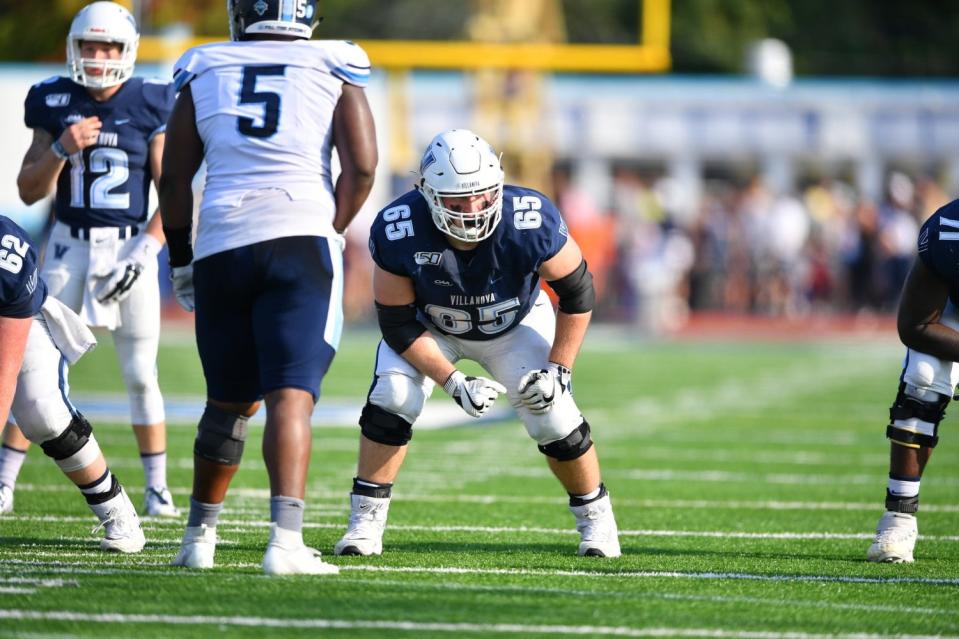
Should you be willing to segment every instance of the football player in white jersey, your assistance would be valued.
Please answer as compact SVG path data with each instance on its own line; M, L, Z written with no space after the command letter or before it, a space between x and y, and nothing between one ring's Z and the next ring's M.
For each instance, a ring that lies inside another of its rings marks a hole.
M316 0L228 0L232 41L197 47L186 52L176 64L174 79L180 93L168 125L160 197L175 292L182 307L195 311L196 340L207 384L207 404L199 423L194 449L194 481L187 527L173 565L195 568L213 567L218 515L242 456L248 420L265 399L266 415L263 452L271 484L271 526L262 569L268 574L326 574L338 571L303 543L302 530L306 479L312 442L310 420L323 378L336 351L342 323L342 235L371 190L377 157L373 119L364 92L371 71L367 55L358 45L342 41L309 41L318 19ZM195 241L191 248L192 179L204 159L207 170ZM330 163L335 146L342 170L334 186Z
M25 102L25 123L33 132L33 140L24 157L17 181L20 198L29 205L55 192L55 218L41 271L52 295L79 314L88 325L110 329L130 401L131 419L145 473L144 515L177 517L178 513L167 486L165 412L157 378L156 363L160 326L160 300L157 257L164 241L158 214L149 219L149 185L159 178L166 120L174 102L173 84L132 77L139 36L132 14L114 2L93 2L76 13L67 38L68 77L51 77L31 87ZM15 428L10 427L0 457L0 512L12 507L12 489L26 452L25 440L15 438Z
M99 543L104 550L131 553L142 551L145 541L135 509L115 476L110 472L89 424L71 403L67 394L67 367L96 345L93 335L76 314L48 294L45 282L39 278L37 254L25 232L10 219L0 215L0 420L5 420L11 407L24 431L80 490L107 535Z
M505 394L567 494L580 536L578 555L613 558L621 554L611 500L603 483L590 426L575 403L571 383L572 369L590 320L595 297L592 278L582 254L555 205L539 191L505 184L499 158L487 142L468 130L452 130L437 135L423 154L419 185L387 206L372 224L369 244L374 262L374 297L383 338L377 350L374 377L362 415L358 467L351 494L351 512L347 531L333 549L336 555L380 555L393 483L404 460L415 422L437 384L469 415L477 418L490 409L499 394ZM460 358L478 362L492 378L467 376L454 366ZM556 314L540 284L544 278L560 299Z

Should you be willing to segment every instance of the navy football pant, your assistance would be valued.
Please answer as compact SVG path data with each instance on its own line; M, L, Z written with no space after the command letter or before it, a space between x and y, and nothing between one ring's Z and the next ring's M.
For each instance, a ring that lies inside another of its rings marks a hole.
M198 260L194 265L196 336L199 354L207 384L208 398L234 403L255 401L272 391L284 388L297 388L311 392L315 401L319 396L321 382L335 354L342 323L342 254L336 242L325 237L304 236L279 238L217 253Z

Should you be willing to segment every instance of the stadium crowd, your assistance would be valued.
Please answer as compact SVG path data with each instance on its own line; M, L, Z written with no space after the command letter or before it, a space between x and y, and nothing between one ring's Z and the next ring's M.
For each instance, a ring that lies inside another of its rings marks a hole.
M668 178L643 169L624 165L614 169L612 194L608 203L597 202L586 192L571 185L567 170L555 170L554 195L599 280L601 319L635 323L655 333L681 327L690 312L717 312L798 318L813 313L866 315L894 313L902 285L913 259L917 234L922 223L950 198L934 179L893 171L888 175L884 197L879 202L866 197L845 181L830 177L808 179L793 192L776 193L758 177L743 179L717 174L706 178L701 198L692 206L679 206L675 185Z

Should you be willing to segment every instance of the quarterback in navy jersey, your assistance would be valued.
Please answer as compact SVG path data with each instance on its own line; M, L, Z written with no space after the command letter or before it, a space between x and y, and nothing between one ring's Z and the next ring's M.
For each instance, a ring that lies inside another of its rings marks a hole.
M79 314L88 326L102 326L111 331L130 402L130 412L145 474L144 513L149 515L178 516L166 483L166 437L164 408L156 373L160 303L157 256L164 242L159 215L149 216L149 185L159 180L166 122L176 97L172 84L132 77L139 35L132 14L115 2L95 2L82 8L73 19L67 39L67 77L52 77L31 87L25 101L25 125L33 131L33 140L23 160L17 180L20 198L29 205L53 193L55 218L41 272L51 295ZM0 452L0 477L6 477L7 486L14 482L28 444L11 425L5 436L4 448Z
M922 473L938 441L938 428L959 381L959 259L959 199L941 208L924 223L918 236L918 257L904 284L897 321L899 335L907 350L897 396L890 410L890 421L886 433L890 443L890 469L885 502L886 510L879 520L875 540L866 552L869 561L895 563L914 562L913 553L918 534L916 516L919 506L919 490Z
M590 427L572 397L571 372L590 319L595 296L590 273L558 210L542 193L504 183L499 157L487 142L468 130L450 130L434 137L421 160L419 185L381 211L371 229L370 249L374 262L374 297L383 338L377 349L374 379L362 413L358 468L351 494L351 512L347 530L334 548L336 555L380 555L393 483L405 456L415 422L435 385L440 385L469 416L480 417L490 409L499 395L504 393L567 493L580 537L579 555L617 558L621 554L616 523L608 493L603 483ZM478 362L491 377L469 377L454 366L460 358ZM560 298L556 314L539 282L544 278Z
M46 287L39 275L37 254L28 235L9 218L0 215L0 419L5 421L11 408L28 439L37 443L69 479L76 484L107 533L100 546L106 550L130 553L140 551L145 543L135 509L117 479L110 472L89 424L70 402L65 392L67 367L96 344L95 339L78 317L52 297L48 299ZM12 504L12 493L4 496L8 503Z

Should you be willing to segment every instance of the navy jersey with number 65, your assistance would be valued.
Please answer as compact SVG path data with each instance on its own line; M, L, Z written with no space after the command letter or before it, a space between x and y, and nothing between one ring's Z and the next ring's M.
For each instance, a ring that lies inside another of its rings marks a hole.
M959 308L959 200L955 200L940 208L926 221L919 233L918 246L918 254L923 263L948 286L950 301Z
M376 265L391 273L412 279L415 291L415 305L422 316L429 319L442 333L470 340L488 340L496 337L520 323L530 310L538 294L540 278L537 273L542 263L556 255L568 240L568 229L555 205L540 192L508 184L504 188L502 218L492 236L470 251L455 250L434 223L426 199L416 190L406 193L379 213L371 228L370 250Z
M26 232L9 218L0 215L0 317L17 318L28 318L38 313L46 298L47 290L43 280L39 278L37 254Z
M58 177L56 192L56 217L63 223L82 227L136 225L148 218L148 199L152 173L149 161L149 145L155 135L163 132L175 100L175 93L171 83L133 78L124 83L116 94L104 102L95 101L84 87L67 78L54 76L33 86L25 99L25 123L28 128L46 130L56 141L66 128L82 118L98 116L102 126L97 143L70 157Z

